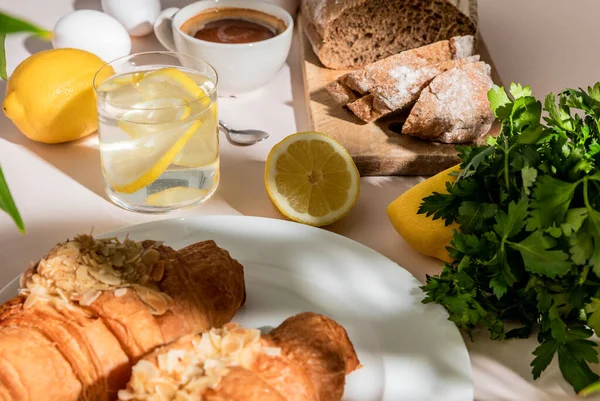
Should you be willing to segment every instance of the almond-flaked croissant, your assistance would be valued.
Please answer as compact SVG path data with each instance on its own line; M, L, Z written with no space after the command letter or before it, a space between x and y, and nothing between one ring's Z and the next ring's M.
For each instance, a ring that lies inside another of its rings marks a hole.
M0 401L53 401L114 401L117 391L126 384L131 373L131 366L144 354L183 335L221 326L229 321L245 301L245 287L242 266L212 241L198 242L178 251L154 241L137 242L129 240L121 242L115 239L97 240L83 234L70 241L57 245L49 254L23 275L21 295L0 306Z
M147 401L339 401L342 397L345 384L345 376L359 367L358 358L344 328L334 321L322 315L306 312L290 317L268 334L261 336L259 330L243 328L234 323L228 323L221 329L215 329L199 334L185 336L170 344L159 348L139 361L132 369L132 375L127 387L118 393L120 400Z

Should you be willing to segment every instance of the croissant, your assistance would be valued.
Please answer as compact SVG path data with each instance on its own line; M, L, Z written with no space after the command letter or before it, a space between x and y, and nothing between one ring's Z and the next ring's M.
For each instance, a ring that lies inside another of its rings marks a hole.
M185 336L168 345L158 348L138 362L132 369L132 375L127 387L118 393L119 400L136 401L340 401L344 392L345 376L359 367L359 360L344 328L334 321L325 316L309 312L305 312L289 318L268 334L261 336L260 330L243 328L234 323L228 323L221 328L198 334Z
M199 242L177 251L158 242L109 239L97 240L87 235L81 235L70 241L59 244L22 276L20 295L0 307L0 400L61 401L114 401L118 389L124 387L130 377L132 365L148 352L183 335L218 327L228 322L245 301L243 267L212 241Z

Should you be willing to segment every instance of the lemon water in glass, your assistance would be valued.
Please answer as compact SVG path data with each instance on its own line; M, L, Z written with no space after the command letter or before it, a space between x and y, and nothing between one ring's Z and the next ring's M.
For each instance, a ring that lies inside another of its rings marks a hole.
M165 52L150 52L124 57L108 64L97 73L94 82L97 98L99 121L99 145L106 192L117 205L132 211L155 213L166 212L197 204L209 198L217 189L219 178L218 121L217 104L217 74L209 64L189 56Z

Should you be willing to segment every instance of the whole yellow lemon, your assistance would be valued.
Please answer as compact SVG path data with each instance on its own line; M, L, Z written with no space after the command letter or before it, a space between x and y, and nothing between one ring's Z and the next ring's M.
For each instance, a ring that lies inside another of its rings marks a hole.
M49 50L34 54L20 64L9 78L3 108L5 114L19 129L22 133L32 140L45 143L58 143L75 140L90 134L97 130L98 122L93 84L93 76L105 63L94 54L81 50L64 48Z
M459 166L454 166L416 185L401 195L388 206L387 213L390 220L395 229L411 247L421 253L445 261L451 261L446 247L450 245L454 229L459 227L455 224L446 227L443 219L434 220L424 214L416 214L423 199L435 192L446 193L446 182L453 182L457 179L449 173L460 171Z

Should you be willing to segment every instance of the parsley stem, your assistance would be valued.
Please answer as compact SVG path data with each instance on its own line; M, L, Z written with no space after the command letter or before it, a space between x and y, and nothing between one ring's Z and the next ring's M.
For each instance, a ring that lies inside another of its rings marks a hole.
M508 141L505 137L504 148L504 174L506 189L507 193L509 193L509 187L510 183L509 178L509 170L508 172L509 167L508 158L510 151L513 148L508 149Z
M583 196L585 205L587 209L591 211L593 209L592 208L589 202L588 195L588 177L584 177L583 180Z

